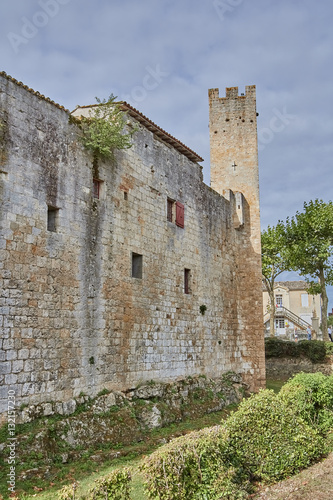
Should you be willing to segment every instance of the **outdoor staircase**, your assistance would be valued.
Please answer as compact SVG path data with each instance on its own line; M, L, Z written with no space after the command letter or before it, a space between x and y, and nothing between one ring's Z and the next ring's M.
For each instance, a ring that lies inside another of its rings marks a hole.
M307 322L291 311L285 307L283 306L278 306L275 310L275 317L283 317L289 320L295 325L296 325L303 330L305 330L309 327L312 328L312 325ZM264 319L264 324L268 320L270 316L270 312L269 312L265 314Z

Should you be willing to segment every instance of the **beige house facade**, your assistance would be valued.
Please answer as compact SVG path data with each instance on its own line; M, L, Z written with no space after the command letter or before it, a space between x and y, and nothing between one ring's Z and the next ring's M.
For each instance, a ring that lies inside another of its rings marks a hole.
M286 281L282 282L276 282L274 288L275 306L275 336L292 340L307 338L307 328L311 327L312 333L312 338L320 338L320 333L319 326L321 322L321 295L312 295L308 293L309 284L305 281ZM265 331L265 335L269 337L271 307L268 292L263 284L263 307Z

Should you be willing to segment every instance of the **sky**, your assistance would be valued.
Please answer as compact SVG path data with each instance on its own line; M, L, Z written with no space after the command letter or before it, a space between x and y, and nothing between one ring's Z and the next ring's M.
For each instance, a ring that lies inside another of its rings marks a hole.
M111 93L135 107L158 125L203 157L204 181L209 184L208 88L219 88L223 98L226 87L239 87L239 94L245 91L245 85L256 85L257 98L261 221L263 229L303 210L303 203L318 198L327 201L332 200L333 116L332 76L333 72L333 0L30 0L2 0L0 7L0 69L72 111L76 106L95 103L95 97L108 98ZM289 272L283 279L292 279L296 276ZM330 289L330 307L333 307L333 293Z

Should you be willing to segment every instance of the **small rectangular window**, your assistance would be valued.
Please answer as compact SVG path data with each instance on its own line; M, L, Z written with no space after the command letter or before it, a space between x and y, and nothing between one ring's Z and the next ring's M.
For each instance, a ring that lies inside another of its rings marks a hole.
M278 318L275 320L275 324L276 328L280 328L281 329L285 328L285 319L283 318Z
M309 305L308 296L307 292L306 294L301 294L301 299L302 307L308 307Z
M100 194L101 184L103 182L97 179L93 179L93 196L95 199L99 199L100 198Z
M282 307L283 303L283 300L282 295L276 295L276 306L278 307Z
M190 292L190 269L186 269L185 267L184 272L184 292L185 294L189 294Z
M167 202L167 220L170 222L174 221L173 220L173 210L174 202L170 199L168 197Z
M132 252L132 277L140 279L142 279L142 255Z
M58 208L52 207L53 206L48 206L47 213L47 230L51 232L55 232L57 231L58 213Z

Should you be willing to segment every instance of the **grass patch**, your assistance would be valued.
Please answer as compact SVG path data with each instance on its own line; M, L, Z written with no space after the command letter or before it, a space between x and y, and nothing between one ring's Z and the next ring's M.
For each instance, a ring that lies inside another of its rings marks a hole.
M270 389L274 391L277 394L285 383L286 383L286 380L282 380L266 379L266 389Z

